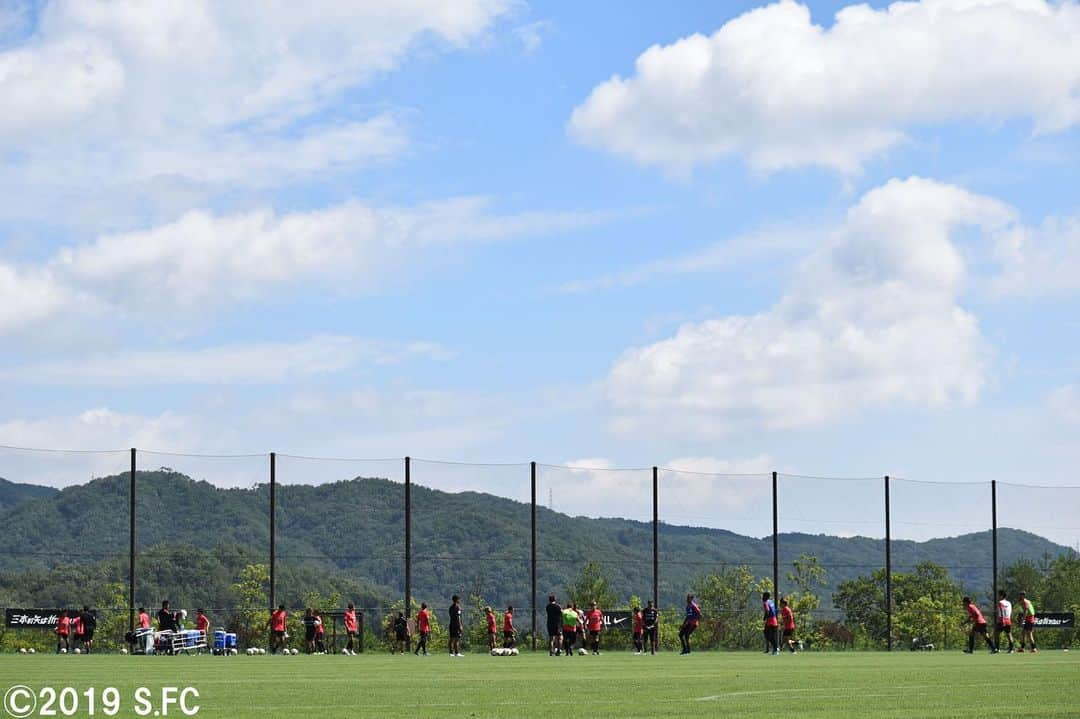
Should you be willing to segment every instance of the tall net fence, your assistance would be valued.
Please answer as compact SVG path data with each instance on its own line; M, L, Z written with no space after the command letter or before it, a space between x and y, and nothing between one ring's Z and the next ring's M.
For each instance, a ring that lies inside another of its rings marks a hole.
M885 490L883 478L838 478L780 474L778 478L778 589L776 603L787 600L796 617L800 639L812 646L835 648L851 648L857 637L874 636L875 627L868 625L868 617L844 609L854 607L855 599L864 600L863 582L882 574L886 565L885 538ZM875 620L885 616L884 602L869 616Z
M381 631L381 621L396 601L400 606L404 592L405 524L404 460L396 458L357 459L341 458L318 458L281 454L275 456L276 496L276 523L275 604L284 604L289 611L291 636L302 637L301 618L307 608L320 612L328 645L342 645L345 633L342 613L349 603L364 613L375 632Z
M107 644L119 642L127 628L128 598L130 452L126 451L87 452L26 450L0 447L0 477L11 484L0 484L0 607L76 610L88 605L99 618L98 636Z
M694 593L703 613L703 621L695 634L698 646L737 648L756 646L761 637L757 593L772 572L772 487L770 474L721 474L662 468L658 470L659 538L659 602L664 614L665 643L673 646L674 632L682 620L686 594Z

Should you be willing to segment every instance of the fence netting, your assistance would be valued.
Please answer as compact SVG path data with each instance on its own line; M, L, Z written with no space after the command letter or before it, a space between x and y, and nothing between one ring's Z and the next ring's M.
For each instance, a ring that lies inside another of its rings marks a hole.
M0 448L0 478L14 484L0 486L0 585L0 606L76 610L88 605L100 618L99 635L106 645L118 643L127 627L128 586L130 453L126 451L84 452L26 450Z

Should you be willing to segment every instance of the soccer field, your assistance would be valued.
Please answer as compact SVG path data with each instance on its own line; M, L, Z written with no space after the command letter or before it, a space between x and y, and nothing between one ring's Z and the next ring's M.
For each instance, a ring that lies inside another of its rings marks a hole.
M199 698L189 695L187 707L199 706L198 717L366 716L375 717L674 717L733 716L742 719L782 716L815 717L1080 717L1080 653L1046 652L1035 655L964 655L960 653L853 653L780 655L702 652L689 656L635 657L624 653L572 658L525 654L508 658L470 655L463 658L372 655L354 656L169 657L17 655L0 656L0 690L23 684L39 693L42 687L72 687L80 693L77 716L90 716L85 691L93 686L98 698L94 716L105 716L100 695L105 687L116 687L122 705L118 716L137 716L151 706L163 716L183 716L176 704L165 708L161 701L162 686L194 687ZM149 688L148 702L136 706L136 688ZM59 702L52 708L62 717Z

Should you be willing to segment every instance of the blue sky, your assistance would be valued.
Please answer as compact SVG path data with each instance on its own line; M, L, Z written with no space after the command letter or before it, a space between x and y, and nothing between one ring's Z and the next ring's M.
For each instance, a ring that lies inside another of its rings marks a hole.
M182 15L156 4L6 3L0 10L0 90L9 108L0 125L0 445L81 448L141 447L182 452L267 452L363 457L419 456L464 461L539 461L576 467L559 486L596 485L609 467L661 465L700 472L800 474L1075 485L1080 398L1076 297L1080 289L1080 49L1080 8L1073 2L990 0L852 6L841 3L537 3L467 0L447 6L419 1L394 6L310 2L303 17L287 6L195 3ZM15 460L0 476L65 484L86 479L84 472ZM758 492L717 492L689 483L679 488L718 506L709 523ZM826 523L836 502L803 498L820 531L865 531ZM925 536L968 524L953 513L910 535ZM1080 517L1080 492L1057 490L1052 503ZM1042 532L1074 545L1080 530L1057 522ZM447 483L488 488L465 471ZM1015 522L1039 528L1034 510Z

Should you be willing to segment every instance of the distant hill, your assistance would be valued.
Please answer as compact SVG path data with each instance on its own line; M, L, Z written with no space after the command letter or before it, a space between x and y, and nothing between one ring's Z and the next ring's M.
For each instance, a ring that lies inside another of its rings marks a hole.
M267 560L269 489L265 484L249 489L222 489L168 470L137 474L138 602L155 603L180 591L209 606L229 606L228 586L244 563ZM403 591L404 535L403 486L385 479L359 478L316 486L278 485L278 595L297 601L309 587L326 593L335 587L374 603L398 598ZM126 581L128 541L128 476L118 475L55 491L0 512L0 603L48 598L52 602L71 603L80 599L56 593L84 591L95 581ZM493 603L529 606L529 505L476 492L445 493L413 485L413 595L440 605L452 594L478 592ZM651 524L629 520L570 517L538 506L538 594L561 593L588 559L601 562L620 597L649 595L652 575ZM715 529L660 525L661 600L666 606L679 601L693 578L726 565L749 564L760 577L771 575L772 542ZM990 536L985 532L923 542L893 541L894 571L927 559L945 566L972 592L986 596L990 586ZM802 553L816 555L828 572L829 587L884 565L883 540L787 533L780 535L781 589L791 561ZM1031 533L1002 528L999 532L999 557L1002 567L1022 557L1037 559L1072 551ZM88 582L60 580L81 567ZM821 593L829 605L829 588Z
M29 484L14 483L0 477L0 512L11 508L27 500L53 496L60 491L54 488Z

